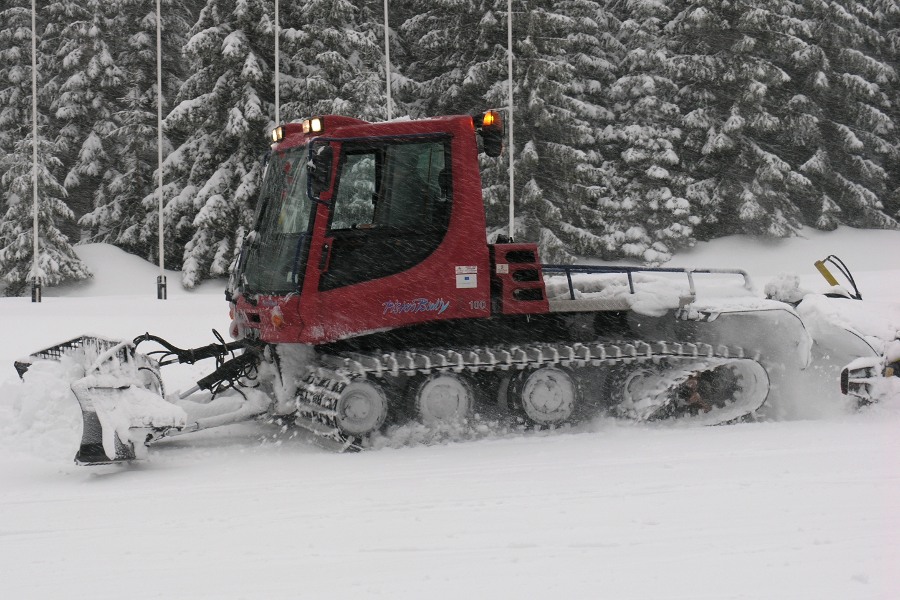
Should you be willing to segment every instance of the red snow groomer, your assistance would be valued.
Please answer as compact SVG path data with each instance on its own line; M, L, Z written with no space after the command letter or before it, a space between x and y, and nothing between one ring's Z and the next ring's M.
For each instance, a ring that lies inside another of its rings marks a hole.
M673 419L714 425L753 417L770 396L789 393L794 374L807 367L813 342L790 305L749 296L704 304L696 299L695 276L712 273L741 290L751 287L744 272L541 264L537 244L487 240L479 163L480 150L492 158L501 154L503 127L499 113L486 114L374 123L329 114L276 128L252 231L246 236L226 294L233 315L232 340L186 351L148 333L125 344L82 337L34 356L73 351L84 354L85 376L71 385L84 413L84 438L76 459L81 465L133 460L145 445L166 437L270 414L311 431L323 443L343 450L370 447L411 423L420 431L483 432L499 425L502 430L557 427L603 414L639 420ZM191 363L204 358L216 359L216 369L187 394L165 395L158 369L174 361ZM165 349L141 355L134 346L152 340Z

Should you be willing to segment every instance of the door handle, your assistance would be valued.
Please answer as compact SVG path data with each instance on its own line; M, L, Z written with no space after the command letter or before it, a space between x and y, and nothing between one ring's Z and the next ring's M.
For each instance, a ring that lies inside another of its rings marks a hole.
M322 250L320 258L319 267L320 272L324 273L327 272L330 265L331 252L333 240L325 242L322 247Z

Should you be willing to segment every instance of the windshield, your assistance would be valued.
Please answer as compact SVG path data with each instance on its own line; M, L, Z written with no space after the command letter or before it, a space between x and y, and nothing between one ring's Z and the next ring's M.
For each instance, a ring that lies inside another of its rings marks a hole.
M309 233L313 210L307 187L307 170L308 152L305 146L273 154L266 171L258 205L255 227L245 243L247 251L240 278L243 289L248 293L289 293L298 291L301 283L309 245Z

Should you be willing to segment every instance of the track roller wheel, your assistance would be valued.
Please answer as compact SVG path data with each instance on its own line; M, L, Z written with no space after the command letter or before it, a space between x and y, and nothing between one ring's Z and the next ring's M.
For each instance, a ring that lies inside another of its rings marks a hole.
M540 425L556 425L564 423L571 418L577 405L580 403L582 395L580 385L570 371L555 367L543 367L537 369L523 372L514 379L510 387L510 399L523 410L530 420Z
M338 426L346 434L356 436L364 436L378 430L385 421L388 411L387 397L381 385L374 381L366 379L359 379L351 382L342 390L335 406Z
M475 400L473 389L466 377L452 372L442 372L433 374L424 378L415 389L414 396L414 401L416 413L423 422L427 424L459 422L467 418L471 411Z
M629 404L635 404L645 399L654 397L664 390L660 383L661 379L661 370L644 367L640 367L628 371L622 375L622 379L620 383L622 400Z
M683 383L677 393L669 388L671 384L670 378L678 372L667 365L646 365L638 366L631 365L617 367L606 380L604 395L620 416L641 421L665 418L672 411L675 404L672 397L685 394L689 397L689 383Z

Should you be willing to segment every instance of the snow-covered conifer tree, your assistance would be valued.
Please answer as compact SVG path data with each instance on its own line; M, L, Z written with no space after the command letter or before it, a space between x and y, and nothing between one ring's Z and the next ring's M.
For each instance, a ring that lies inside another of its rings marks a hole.
M406 100L422 116L449 114L477 114L488 108L503 108L508 104L503 91L506 78L506 2L498 0L447 0L437 3L426 0L411 0L409 10L410 15L401 26L402 36L406 43L409 61L405 68L411 84L404 90ZM501 158L484 158L482 180L488 229L499 231L507 222L508 176L505 166L498 164L507 160L505 153ZM495 96L489 102L485 94L495 86L500 86L502 98Z
M385 82L383 51L383 32L380 21L381 13L370 10L370 2L352 2L348 0L308 0L300 3L287 4L281 20L285 25L282 35L281 89L283 121L321 114L339 114L372 121L382 120L386 117ZM393 116L399 116L395 109Z
M874 12L879 31L883 37L878 54L881 60L892 68L894 72L900 74L900 3L895 0L874 0ZM885 212L895 220L900 221L900 155L893 153L888 158L885 169L889 178L889 191L884 200ZM885 111L890 115L894 128L895 139L900 136L900 78L896 78L885 87L892 105Z
M236 3L223 0L208 0L190 31L190 38L184 48L191 74L182 85L175 106L166 118L167 131L184 140L165 160L167 204L165 210L166 226L176 243L184 248L181 265L183 285L190 288L207 278L226 274L243 234L251 219L261 170L260 159L267 146L267 134L272 126L274 83L272 68L274 48L273 4L260 0L246 0Z
M5 286L5 295L22 295L35 275L33 268L34 258L32 137L28 136L17 144L12 154L5 157L5 167L1 182L5 190L5 213L0 221L0 282ZM60 222L73 219L74 215L64 202L67 193L52 173L61 167L51 142L39 138L38 151L38 234L39 243L37 275L45 286L53 286L63 282L89 278L91 274L87 267L75 254L70 242L57 226Z
M514 2L514 75L515 97L517 239L537 241L546 260L564 259L574 254L599 254L600 237L585 226L586 207L604 192L595 131L611 114L602 104L601 81L612 80L608 30L611 22L599 3L587 1L555 2ZM402 27L413 58L407 74L419 83L418 93L434 113L477 113L488 107L504 108L507 104L506 40L507 2L496 0L475 3L459 1L424 5L418 15L406 21ZM484 160L482 174L489 227L500 233L505 225L508 190L507 161L505 157Z
M107 121L98 120L82 145L79 157L70 171L70 180L74 182L86 176L92 178L93 209L78 221L89 230L92 240L109 242L154 261L157 252L157 148L156 33L155 4L140 0L117 0L105 3L103 21L108 30L116 33L109 45L113 60L120 73L118 82L107 101L112 110ZM175 95L181 72L181 47L189 25L183 3L172 0L162 0L163 25L162 48L163 62L164 115ZM166 263L181 261L180 250L170 245ZM172 149L166 147L164 155Z
M63 165L67 172L64 183L68 192L68 204L78 215L90 209L92 192L111 160L101 142L116 128L112 118L116 108L116 100L121 94L124 73L115 63L110 44L115 35L107 11L115 4L99 0L88 0L81 2L70 0L52 0L42 12L46 15L47 26L40 44L40 51L54 58L47 82L48 96L58 135L59 147L64 153ZM77 229L71 235L78 236Z
M7 2L0 14L0 97L0 213L0 283L7 295L20 295L35 275L40 277L44 285L54 285L66 281L90 277L88 269L75 255L70 242L59 226L74 217L65 203L66 192L57 179L62 167L59 144L49 137L55 130L46 109L52 96L43 85L54 64L54 60L38 52L38 123L40 131L38 138L38 234L39 240L38 273L34 274L33 169L31 35L31 6L27 1ZM43 35L43 23L39 19L38 30Z
M23 138L31 128L31 8L29 0L7 1L0 13L0 157L12 153L17 142Z
M615 122L604 129L601 137L613 181L605 198L596 206L594 219L606 245L605 255L624 255L655 263L669 260L672 251L693 243L693 229L700 221L686 196L693 179L684 172L680 157L682 132L680 127L681 113L677 103L678 86L671 78L668 66L671 58L663 28L671 15L670 7L655 0L634 0L625 6L619 36L627 50L620 64L621 77L605 91L614 102Z
M778 63L782 53L803 46L791 37L790 0L751 0L738 4L722 0L698 0L676 3L679 10L667 26L676 54L670 61L672 77L680 87L679 101L685 138L681 157L689 174L698 181L688 188L688 196L702 222L696 229L698 235L706 238L731 233L752 233L776 236L791 235L802 223L796 199L811 196L811 183L790 160L777 141L787 134L783 111L790 97L790 76Z
M409 102L416 105L423 116L475 113L485 110L485 91L497 81L505 81L506 15L506 3L495 0L445 0L437 3L429 0L410 0L410 15L401 26L402 36L408 48L409 64L405 67L413 82L409 90Z
M856 0L805 0L810 26L809 40L815 60L803 78L804 103L809 103L818 127L819 136L800 168L815 184L824 205L840 207L841 222L860 227L898 227L898 221L885 213L883 199L887 198L898 181L898 175L888 173L891 166L896 170L900 148L900 133L892 115L897 115L898 72L884 51L889 43L880 27L897 19L897 9L883 3L860 2ZM887 13L877 11L879 6L889 8Z
M568 260L574 255L601 255L606 247L592 225L590 208L608 194L608 183L601 167L602 157L598 150L597 132L613 118L605 104L606 99L597 92L602 83L615 80L610 54L618 50L607 46L611 40L610 31L617 26L598 2L529 2L522 5L523 11L514 15L515 62L514 66L516 141L516 198L522 226L516 238L538 241L546 261ZM503 105L507 86L502 79L489 88L485 96L490 105ZM492 167L503 173L506 168L506 161L498 161Z

